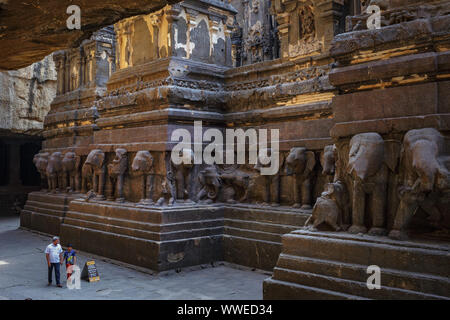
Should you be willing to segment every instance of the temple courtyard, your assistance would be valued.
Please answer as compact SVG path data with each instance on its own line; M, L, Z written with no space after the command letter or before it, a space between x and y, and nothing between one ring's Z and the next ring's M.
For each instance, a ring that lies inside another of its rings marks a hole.
M64 266L61 270L61 277L64 287L47 286L47 269L44 254L44 248L51 242L50 237L25 230L19 228L19 216L15 215L0 216L0 300L21 299L45 300L54 299L65 299L69 300L80 299L171 299L204 299L237 300L242 299L257 300L262 299L262 286L263 280L269 277L268 273L253 271L221 262L211 265L179 270L157 275L152 274L150 270L145 270L127 266L104 258L79 252L77 264L82 268L87 260L95 260L100 275L101 281L91 283L81 280L81 290L68 289L65 284ZM60 239L64 245L64 239Z

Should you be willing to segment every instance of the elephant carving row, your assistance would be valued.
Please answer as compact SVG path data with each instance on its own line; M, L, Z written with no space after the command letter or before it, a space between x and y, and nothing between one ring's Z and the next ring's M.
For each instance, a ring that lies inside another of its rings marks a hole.
M41 185L42 189L48 188L48 191L54 193L58 191L66 191L71 192L80 190L80 175L79 171L81 160L74 152L66 152L64 155L60 152L54 152L51 154L47 152L43 152L35 155L33 161L41 177ZM45 181L47 181L47 186L45 185Z
M181 163L175 163L171 160L166 162L166 174L155 175L154 159L150 151L142 150L136 153L130 165L130 176L139 176L139 181L141 196L139 201L140 205L189 204L196 202L209 203L213 202L240 203L254 200L255 194L253 190L255 177L261 177L262 183L261 193L264 205L280 206L281 193L281 176L292 176L291 181L295 181L294 192L295 208L309 209L312 205L311 181L316 164L315 153L304 148L292 148L287 156L280 155L280 171L274 175L262 175L262 168L268 165L263 165L259 155L255 166L242 168L238 165L221 165L194 166L193 161L193 153L191 149L182 150L184 159ZM88 194L88 199L125 201L124 182L128 173L128 159L127 150L123 148L117 148L114 154L114 158L108 161L105 152L100 149L91 150L81 165L81 157L74 152L69 152L40 153L35 156L34 162L43 180L48 182L48 187L51 192L64 191L74 191ZM329 175L334 169L329 159L333 152L326 152L321 158L324 174ZM161 192L161 196L154 201L155 191ZM266 149L268 155L273 151ZM160 187L155 186L156 182L160 183Z
M414 215L419 209L426 213L430 224L437 229L448 229L450 194L450 156L446 154L445 139L441 133L434 128L409 130L405 135L400 148L395 148L378 133L362 133L354 136L349 140L348 149L344 148L345 144L341 144L339 152L332 152L329 160L335 157L335 173L333 182L326 184L325 190L316 202L310 218L305 226L314 230L318 228L330 228L335 231L346 230L350 233L368 233L374 236L387 235L390 228L389 237L396 239L407 239L407 232ZM398 201L391 197L390 202L396 202L392 213L391 224L387 220L389 188L393 189ZM323 164L324 171L328 165ZM323 154L327 154L327 147Z

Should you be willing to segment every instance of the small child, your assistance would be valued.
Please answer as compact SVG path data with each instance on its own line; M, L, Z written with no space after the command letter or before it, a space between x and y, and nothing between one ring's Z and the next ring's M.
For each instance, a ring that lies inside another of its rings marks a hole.
M67 245L67 249L64 253L64 259L66 264L66 268L67 278L68 280L70 278L73 272L73 265L77 264L76 263L76 253L73 249L71 244L69 244Z

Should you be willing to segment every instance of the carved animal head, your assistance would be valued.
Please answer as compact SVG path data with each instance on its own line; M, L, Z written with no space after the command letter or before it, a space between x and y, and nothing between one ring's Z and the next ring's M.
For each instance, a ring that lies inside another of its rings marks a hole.
M336 146L334 145L327 145L329 146L325 146L323 153L321 153L321 157L320 160L322 168L323 168L322 173L326 175L334 175L335 171L335 165L337 152L336 154Z
M64 157L62 161L63 170L66 171L71 171L75 170L79 168L80 161L80 157L75 154L75 152L67 152L64 156Z
M377 133L363 133L353 136L350 142L349 160L348 162L347 173L351 175L355 178L359 178L363 181L367 178L376 174L382 166L384 162L384 139Z
M286 175L301 175L306 176L310 174L314 169L316 162L314 152L310 151L303 147L296 147L291 149L289 154L286 159Z
M115 150L115 157L112 162L112 163L108 165L108 169L110 174L115 175L119 175L124 174L127 169L128 164L127 151L128 150L121 148L119 148Z
M208 198L213 199L215 199L218 195L222 182L218 172L215 166L209 166L200 172L198 179L199 178L200 183L203 187L207 187L208 192L207 194Z
M132 170L136 172L140 172L145 173L147 174L151 172L153 168L153 163L154 159L149 151L138 151L135 156L133 160L132 166Z
M52 153L48 161L47 169L47 173L51 175L58 174L62 171L62 153L60 152L56 152Z
M33 161L39 173L44 174L46 173L46 169L47 169L49 153L39 153L34 156Z
M89 153L85 162L85 164L91 165L92 166L96 168L100 168L104 165L105 155L103 151L99 149L94 149Z
M435 183L439 181L439 185L445 186L448 176L448 171L445 165L441 164L439 160L443 153L442 148L443 150L444 139L440 132L432 128L409 130L406 134L403 141L403 148L401 158L404 169L416 174L419 182L418 191L425 192L429 192L433 190Z

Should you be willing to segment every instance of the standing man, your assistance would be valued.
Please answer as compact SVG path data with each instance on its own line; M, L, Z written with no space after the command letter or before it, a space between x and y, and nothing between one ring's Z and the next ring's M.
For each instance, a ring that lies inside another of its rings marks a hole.
M57 287L63 287L60 283L60 266L63 262L62 255L63 251L59 243L59 237L55 236L52 240L52 243L48 245L45 251L48 268L48 286L52 285L52 273L53 267L55 270L55 276Z

